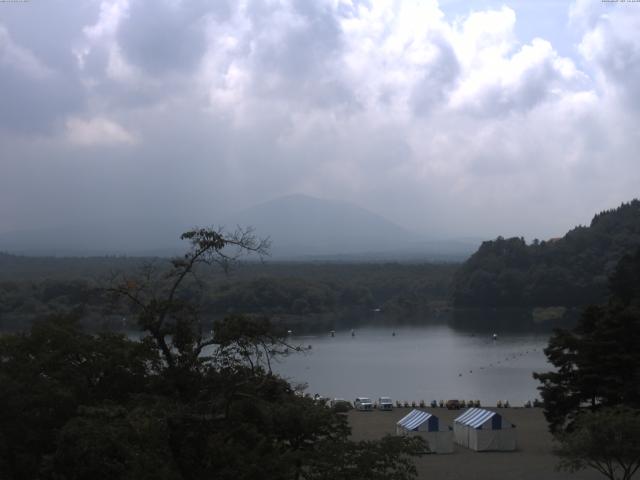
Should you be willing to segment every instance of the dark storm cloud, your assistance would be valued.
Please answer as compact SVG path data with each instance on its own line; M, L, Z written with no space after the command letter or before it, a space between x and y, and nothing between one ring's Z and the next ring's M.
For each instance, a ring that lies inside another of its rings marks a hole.
M146 121L139 134L155 140L141 145L101 145L79 148L54 142L12 142L12 156L1 156L3 175L0 175L0 204L13 207L2 220L8 223L25 227L109 223L159 221L163 219L170 225L181 224L214 223L226 207L224 200L238 185L229 184L230 172L224 139L231 134L223 121L215 122L208 116L195 114L193 110L176 108L169 115ZM10 136L0 136L0 144L7 144Z
M300 0L293 2L291 10L271 8L269 13L267 4L262 0L258 0L249 4L248 12L256 33L263 38L252 46L256 66L265 74L274 73L294 83L307 78L315 78L326 72L327 62L332 60L341 47L341 32L335 16L328 5ZM273 26L280 26L280 30L274 30Z
M33 1L10 5L4 4L0 7L0 24L4 25L9 31L12 39L15 43L30 51L42 62L50 68L59 72L67 72L75 76L76 59L73 53L73 49L82 37L82 27L94 21L99 12L100 2L92 1L70 2L66 0L48 0L46 1Z
M167 0L139 0L131 3L128 14L120 25L117 36L117 40L127 60L151 74L160 75L171 72L187 73L197 66L206 48L205 25L206 16L210 16L219 21L225 21L232 11L227 1L214 1L196 0L185 2L178 2Z
M82 26L96 14L95 4L83 3L69 7L69 3L58 1L1 5L0 32L0 127L18 132L35 133L50 132L57 122L70 113L83 109L86 101L85 91L80 81L72 49L81 35Z
M353 201L417 229L444 236L450 233L491 235L500 233L551 234L636 194L640 173L635 161L640 139L628 134L637 124L640 72L636 23L640 9L626 9L626 21L599 5L579 27L580 54L568 43L560 48L544 40L517 39L517 22L529 22L528 31L536 31L536 17L520 18L507 6L489 11L466 11L453 18L431 1L266 1L98 0L78 3L50 0L0 10L5 36L0 36L0 132L2 172L0 176L0 231L39 223L74 223L97 218L112 223L123 217L134 222L149 216L212 224L225 213L286 193L304 193Z
M83 89L77 79L51 70L40 76L27 73L14 66L3 64L0 60L0 124L0 128L22 133L49 133L54 128L57 121L61 121L65 115L77 111L83 107L85 100Z
M248 50L248 61L255 74L252 89L256 95L269 97L276 96L310 104L320 108L330 108L336 105L354 105L354 99L348 87L340 77L340 67L339 59L342 48L342 33L335 13L327 3L298 0L293 1L289 8L279 7L263 0L252 0L247 7L247 13L253 29Z

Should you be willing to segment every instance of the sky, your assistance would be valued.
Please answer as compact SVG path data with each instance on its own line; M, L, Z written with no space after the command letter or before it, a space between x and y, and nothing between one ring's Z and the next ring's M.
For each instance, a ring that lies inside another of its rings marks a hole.
M640 176L640 1L561 1L273 0L84 0L0 1L0 233L24 229L125 222L169 222L214 224L232 212L283 195L299 193L357 204L412 230L436 237L523 235L529 239L560 236L573 226L588 223L594 213L639 196Z

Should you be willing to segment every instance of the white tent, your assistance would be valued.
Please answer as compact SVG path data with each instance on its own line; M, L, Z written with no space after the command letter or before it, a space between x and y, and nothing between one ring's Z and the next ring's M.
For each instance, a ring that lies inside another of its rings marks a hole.
M454 420L454 432L455 442L460 445L478 451L511 451L516 449L516 431L515 426L507 421L497 412L476 408L471 408Z
M453 453L453 435L450 427L445 426L441 426L438 418L430 413L414 409L407 415L398 421L396 425L396 434L405 436L412 435L418 435L425 439L428 443L430 451L434 453Z

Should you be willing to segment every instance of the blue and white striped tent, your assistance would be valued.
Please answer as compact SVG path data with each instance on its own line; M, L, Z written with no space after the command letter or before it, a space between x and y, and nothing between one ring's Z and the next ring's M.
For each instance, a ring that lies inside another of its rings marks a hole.
M407 415L398 421L396 425L396 434L401 435L418 435L424 438L427 442L429 446L429 450L434 453L453 453L453 442L451 427L441 426L438 417L428 412L414 409Z
M477 451L497 450L498 451L510 451L516 449L516 433L515 426L504 419L501 414L493 411L477 408L471 408L458 417L454 421L454 432L455 440L458 444Z
M455 421L473 428L481 427L487 420L491 419L491 429L495 430L501 428L502 417L496 412L478 408L471 408L463 414L455 419Z
M414 409L407 415L397 422L397 425L407 430L416 431L438 431L439 423L439 419L430 413Z

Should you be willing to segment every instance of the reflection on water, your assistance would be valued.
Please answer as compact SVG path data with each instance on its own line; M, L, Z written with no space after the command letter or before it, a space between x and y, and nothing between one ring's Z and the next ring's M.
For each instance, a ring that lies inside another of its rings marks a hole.
M537 383L532 377L533 371L544 371L550 368L542 351L547 343L549 333L497 332L497 341L492 339L492 333L458 330L446 325L427 325L429 326L362 327L355 330L355 336L348 330L337 330L333 338L329 333L310 336L293 336L292 342L313 347L308 353L292 355L278 362L274 369L294 383L306 382L309 386L308 393L332 397L342 397L353 400L357 396L391 396L394 400L419 402L452 398L480 400L485 405L494 405L499 400L507 400L513 405L520 405L537 397Z

